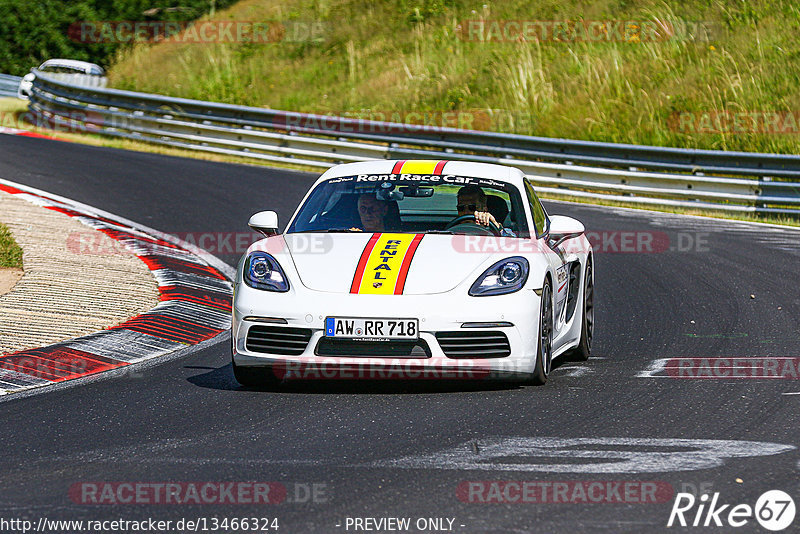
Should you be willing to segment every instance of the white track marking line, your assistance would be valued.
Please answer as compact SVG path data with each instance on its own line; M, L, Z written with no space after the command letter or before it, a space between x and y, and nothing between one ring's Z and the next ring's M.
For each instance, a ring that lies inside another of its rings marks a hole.
M594 370L586 367L578 366L571 366L569 367L560 367L561 370L566 371L560 376L565 377L582 377L593 373Z

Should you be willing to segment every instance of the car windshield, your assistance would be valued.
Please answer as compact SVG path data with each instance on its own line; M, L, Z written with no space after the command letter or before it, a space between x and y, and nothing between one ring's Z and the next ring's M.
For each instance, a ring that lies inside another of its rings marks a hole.
M49 66L46 66L41 69L41 71L49 73L66 74L83 74L84 70L76 67L60 65L53 65Z
M460 176L410 175L408 179L390 175L357 175L330 179L317 185L305 201L287 230L286 233L313 232L371 232L434 233L480 235L496 235L525 238L530 237L521 195L515 185L490 179ZM477 223L473 214L477 211L490 213L499 225L491 229Z

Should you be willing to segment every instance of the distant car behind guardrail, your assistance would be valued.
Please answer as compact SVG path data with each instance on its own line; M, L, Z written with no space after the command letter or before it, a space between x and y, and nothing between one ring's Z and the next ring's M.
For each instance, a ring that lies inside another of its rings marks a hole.
M48 74L55 79L74 85L85 87L106 87L107 79L103 68L95 64L83 61L66 59L50 59L41 64L36 71ZM17 95L20 99L27 100L30 96L31 87L35 78L35 72L30 72L24 76L18 84Z

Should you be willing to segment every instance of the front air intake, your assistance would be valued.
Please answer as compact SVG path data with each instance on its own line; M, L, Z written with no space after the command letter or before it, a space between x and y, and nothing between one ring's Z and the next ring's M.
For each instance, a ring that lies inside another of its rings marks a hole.
M311 329L260 325L254 325L248 330L245 347L248 351L281 355L299 355L304 352L308 344L312 334Z
M408 341L401 340L387 341L370 341L341 339L324 337L319 340L315 353L320 356L341 356L399 358L427 358L431 356L427 343L423 339Z
M500 358L509 356L511 352L510 345L507 337L503 332L495 331L454 331L450 332L436 332L436 338L444 354L450 358Z

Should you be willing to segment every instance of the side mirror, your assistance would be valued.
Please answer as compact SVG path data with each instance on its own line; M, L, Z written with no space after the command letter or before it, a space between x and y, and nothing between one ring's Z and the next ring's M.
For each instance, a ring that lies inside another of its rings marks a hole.
M549 236L548 241L551 248L555 248L565 241L569 239L578 237L585 232L585 226L579 221L570 217L556 215L550 218Z
M251 216L248 223L250 228L261 233L267 237L278 234L278 217L276 212L272 211L262 211Z

